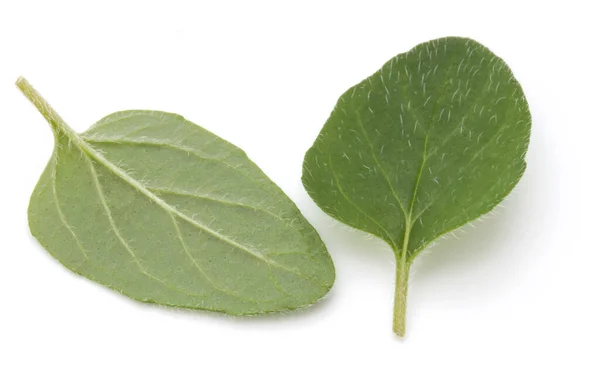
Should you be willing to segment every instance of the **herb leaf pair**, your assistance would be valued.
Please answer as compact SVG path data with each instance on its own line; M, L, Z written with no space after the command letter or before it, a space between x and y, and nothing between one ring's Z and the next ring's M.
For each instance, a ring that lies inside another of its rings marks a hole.
M393 329L401 337L405 332L405 316L409 269L416 256L435 239L488 212L505 198L522 176L526 166L524 158L529 142L531 119L523 91L506 64L484 46L472 40L461 38L444 38L421 44L406 53L397 55L374 74L348 90L341 97L314 144L306 153L302 177L305 188L320 208L333 217L351 226L382 238L389 244L395 253L397 268Z
M334 281L334 265L318 235L294 204L240 149L176 114L148 111L126 111L109 115L81 134L74 133L23 78L16 83L49 122L55 135L55 151L30 200L29 217L31 232L48 251L71 270L140 301L240 315L288 310L311 304L328 292ZM445 38L424 43L390 60L378 71L343 94L315 142L305 155L302 180L312 199L329 215L351 226L384 239L395 253L397 268L393 330L404 336L409 269L416 256L436 238L492 210L513 188L525 170L524 156L529 142L531 118L522 89L505 63L481 44L465 38Z

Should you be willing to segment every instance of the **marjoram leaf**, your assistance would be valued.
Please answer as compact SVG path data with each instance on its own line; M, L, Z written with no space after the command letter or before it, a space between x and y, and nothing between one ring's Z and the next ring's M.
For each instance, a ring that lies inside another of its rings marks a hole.
M334 269L330 256L317 233L301 214L293 202L238 148L215 135L175 114L151 111L125 111L108 115L82 134L75 133L22 77L16 84L50 123L55 137L54 152L31 197L28 216L31 232L48 251L69 269L134 299L169 306L217 311L235 315L247 315L294 309L313 303L329 291L334 280Z
M487 213L505 198L522 176L526 166L524 158L529 142L531 119L524 93L505 62L482 45L470 39L451 37L426 42L389 60L382 68L343 94L313 145L306 153L302 177L305 188L318 206L331 216L353 227L375 235L386 241L395 253L397 266L393 331L402 337L405 332L406 298L409 268L418 253L435 239Z

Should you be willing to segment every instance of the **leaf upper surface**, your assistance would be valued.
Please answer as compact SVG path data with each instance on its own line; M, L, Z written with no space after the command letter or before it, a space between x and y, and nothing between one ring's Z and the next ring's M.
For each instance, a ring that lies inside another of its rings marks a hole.
M328 292L334 280L333 265L322 241L291 200L238 148L178 115L151 111L126 111L108 115L80 136L65 128L55 131L56 145L53 156L34 191L28 210L31 232L49 252L71 270L138 300L173 306L218 311L236 315L288 310L311 304Z
M506 64L489 50L475 41L463 38L445 38L424 43L391 59L378 71L343 94L313 145L306 153L303 169L303 183L311 197L326 213L347 224L382 238L398 253L404 250L409 262L432 240L488 212L510 192L523 174L525 167L524 156L528 147L531 123L530 115L523 91Z

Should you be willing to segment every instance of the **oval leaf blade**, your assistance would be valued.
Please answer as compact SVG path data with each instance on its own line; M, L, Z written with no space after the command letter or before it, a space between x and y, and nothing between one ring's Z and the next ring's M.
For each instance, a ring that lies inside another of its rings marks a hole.
M467 223L490 211L513 189L525 170L524 158L529 142L531 119L523 91L506 64L484 46L472 40L461 38L445 38L424 43L390 60L378 71L343 94L313 145L306 153L303 168L303 183L310 196L329 215L353 227L374 234L387 242L396 253L397 265L394 329L401 337L404 333L407 281L410 264L423 248L436 238Z
M328 292L334 280L334 269L330 256L317 233L301 214L295 205L240 149L215 135L175 114L151 111L124 111L107 116L81 135L72 131L23 78L16 83L52 125L56 141L54 153L32 195L29 208L30 231L48 251L69 269L137 300L171 306L217 311L237 315L255 314L293 309L313 303Z

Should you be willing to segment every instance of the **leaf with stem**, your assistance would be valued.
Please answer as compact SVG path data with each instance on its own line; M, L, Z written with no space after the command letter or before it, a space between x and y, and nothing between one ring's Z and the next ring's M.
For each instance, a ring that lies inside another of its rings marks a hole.
M334 268L330 257L319 236L290 199L237 147L178 115L154 111L125 111L108 115L82 134L75 133L27 82L21 77L16 84L52 126L55 142L54 152L31 197L28 215L31 232L47 250L70 270L137 300L170 306L217 311L235 315L248 315L295 309L312 304L328 292L334 280Z
M529 142L531 119L527 103L521 87L504 61L482 45L470 39L450 37L423 43L393 58L371 76L346 91L341 97L313 145L305 155L302 178L305 188L320 208L333 217L353 227L373 234L385 240L394 251L397 265L393 329L401 337L405 332L405 317L409 270L414 258L433 240L487 213L505 198L522 176L526 166L524 158Z

